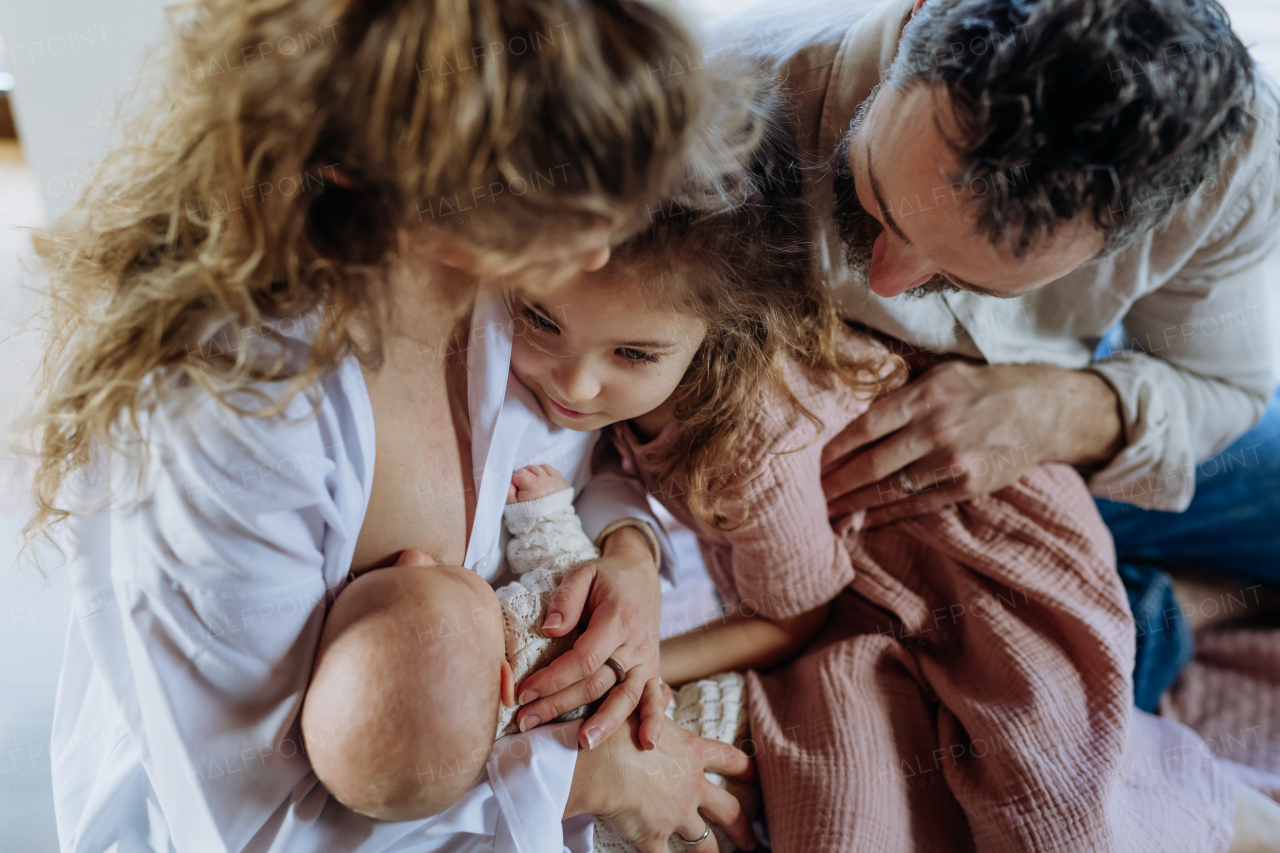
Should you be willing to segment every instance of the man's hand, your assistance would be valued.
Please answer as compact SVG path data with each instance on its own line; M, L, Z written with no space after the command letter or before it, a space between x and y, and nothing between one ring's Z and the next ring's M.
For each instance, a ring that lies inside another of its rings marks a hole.
M1096 374L1044 365L985 365L956 360L944 362L902 388L885 394L823 449L823 485L832 519L867 509L866 526L874 526L994 492L1016 481L1026 468L1048 462L1095 466L1107 462L1123 447L1124 433L1118 399L1109 384Z
M710 822L721 826L738 847L748 849L756 847L747 816L735 796L708 781L703 773L712 772L751 782L756 776L750 758L731 745L699 737L675 725L664 727L656 749L650 752L637 748L638 723L633 715L625 725L595 751L579 753L564 819L588 813L607 817L616 830L645 853L665 853L670 835L677 832L689 840L699 838ZM692 849L702 853L717 853L717 839L712 835Z
M522 706L518 718L522 732L609 693L597 712L583 724L578 738L582 746L589 750L609 738L639 705L641 714L640 743L644 749L654 749L662 732L666 706L659 680L659 637L661 594L657 569L646 538L635 528L623 527L605 539L602 558L568 571L552 596L542 633L559 638L576 626L584 613L589 614L589 624L572 649L525 680L516 690ZM619 685L615 671L605 661L611 657L623 667L627 677Z

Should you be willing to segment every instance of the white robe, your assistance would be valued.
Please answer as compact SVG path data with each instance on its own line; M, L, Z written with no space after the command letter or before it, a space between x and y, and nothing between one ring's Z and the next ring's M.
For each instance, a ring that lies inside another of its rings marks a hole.
M303 751L298 718L325 614L347 578L374 477L375 434L372 410L359 364L351 357L326 379L318 412L299 394L286 410L294 422L237 416L206 394L171 394L142 424L151 456L142 501L71 518L66 542L75 601L56 701L51 752L58 831L63 853L123 851L353 851L589 851L592 817L560 822L576 763L578 721L543 727L506 739L488 760L485 778L451 809L432 819L391 823L374 822L339 805L319 784ZM510 320L497 294L482 290L473 319L468 392L478 497L464 564L494 582L504 573L501 517L512 472L530 461L554 463L578 487L587 481L589 452L598 435L550 427L539 415L536 399L509 376ZM651 520L635 484L600 477L583 491L593 497L583 523L593 537L607 520L628 516ZM100 465L119 487L130 468L115 458ZM424 490L455 486L423 483Z

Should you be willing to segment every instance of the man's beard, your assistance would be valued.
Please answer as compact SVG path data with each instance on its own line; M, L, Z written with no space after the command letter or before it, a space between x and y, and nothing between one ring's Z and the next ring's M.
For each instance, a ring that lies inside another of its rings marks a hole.
M878 90L878 85L859 107L835 153L833 188L834 194L833 216L844 251L847 265L856 278L864 282L869 282L874 243L884 229L880 222L863 207L858 198L854 178L850 169L849 154L851 140L863 121ZM930 280L902 293L904 297L918 299L937 294L960 293L965 291L936 273Z

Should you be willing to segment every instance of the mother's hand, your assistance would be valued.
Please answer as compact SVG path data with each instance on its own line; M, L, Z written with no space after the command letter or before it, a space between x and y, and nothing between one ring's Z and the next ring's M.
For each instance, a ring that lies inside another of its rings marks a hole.
M569 571L552 597L542 631L549 637L559 637L576 627L585 611L590 622L571 650L525 680L516 692L522 706L518 718L522 732L611 692L595 714L584 723L579 734L580 745L589 750L608 739L639 705L642 719L638 739L644 749L654 749L660 738L667 703L659 682L659 633L661 598L658 572L648 542L636 528L622 527L605 539L602 558ZM627 675L619 685L615 671L605 661L611 657L621 665Z
M756 846L747 817L735 796L706 779L707 771L749 782L756 775L749 756L728 744L703 738L674 725L664 727L656 749L647 752L638 748L635 739L640 727L633 714L628 724L593 751L579 753L564 819L588 813L607 818L617 831L637 846L642 853L665 853L670 835L678 832L683 838L698 839L711 822L722 827L737 846L749 850ZM699 853L717 853L719 847L713 834L691 848Z

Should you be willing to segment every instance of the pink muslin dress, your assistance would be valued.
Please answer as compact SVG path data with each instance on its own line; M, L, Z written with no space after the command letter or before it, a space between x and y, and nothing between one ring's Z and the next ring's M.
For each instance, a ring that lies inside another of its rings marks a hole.
M680 482L656 486L657 456L676 436L676 425L644 444L625 423L614 427L615 463L642 480L675 517L696 531L708 571L728 607L775 617L793 616L831 601L832 617L815 643L787 667L748 675L749 715L771 842L778 853L825 851L1223 851L1230 841L1235 785L1190 729L1133 709L1134 626L1116 567L1112 541L1080 476L1063 464L1031 468L1016 484L987 496L875 528L830 524L820 482L820 453L825 443L867 408L868 401L826 375L788 363L783 370L792 393L824 423L822 432L776 394L753 411L731 473L733 488L750 503L745 521L733 530L713 530L687 511ZM879 345L851 331L845 345L870 350Z

